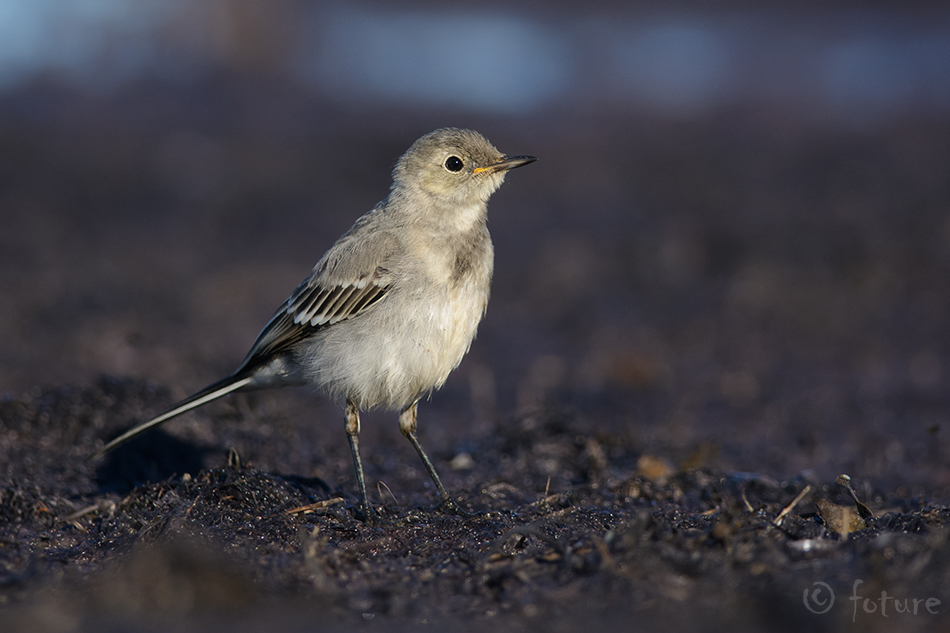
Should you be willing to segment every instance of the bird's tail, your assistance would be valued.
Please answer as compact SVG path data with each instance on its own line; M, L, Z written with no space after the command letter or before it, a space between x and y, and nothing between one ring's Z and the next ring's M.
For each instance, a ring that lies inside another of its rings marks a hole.
M94 460L104 455L123 443L159 424L183 413L240 389L253 382L253 377L238 371L238 375L233 375L214 383L194 394L175 404L162 413L132 428L109 442L88 458Z

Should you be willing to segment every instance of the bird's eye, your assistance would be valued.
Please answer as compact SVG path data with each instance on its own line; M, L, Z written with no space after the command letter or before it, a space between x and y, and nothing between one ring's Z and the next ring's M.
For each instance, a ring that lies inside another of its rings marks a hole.
M444 164L446 169L452 172L458 172L463 169L464 164L462 160L458 157L453 155L447 158Z

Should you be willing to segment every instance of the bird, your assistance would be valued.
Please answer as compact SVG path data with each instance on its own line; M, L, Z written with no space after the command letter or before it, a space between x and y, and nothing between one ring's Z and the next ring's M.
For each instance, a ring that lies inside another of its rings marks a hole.
M447 126L420 137L396 162L390 193L338 239L273 315L235 371L107 442L89 458L97 459L130 439L180 414L232 393L289 386L309 386L344 405L344 425L356 473L362 519L376 520L377 516L368 498L359 447L360 410L380 408L399 412L399 429L418 453L441 498L440 507L453 514L466 515L447 491L417 436L418 401L443 385L468 351L487 307L494 264L493 246L487 226L487 201L502 183L508 171L536 161L535 156L502 154L481 133Z

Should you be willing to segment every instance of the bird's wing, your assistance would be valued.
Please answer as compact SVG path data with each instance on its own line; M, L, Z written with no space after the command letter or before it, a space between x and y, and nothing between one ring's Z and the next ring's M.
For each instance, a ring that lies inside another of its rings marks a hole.
M388 270L394 258L399 256L399 242L386 233L373 230L373 225L364 218L339 240L316 266L312 275L300 285L284 303L261 332L244 361L232 375L209 386L116 438L95 453L92 458L101 456L127 440L173 417L225 395L255 385L254 370L267 363L316 330L358 315L382 298L394 283L394 275Z
M388 272L379 266L372 274L355 279L350 283L325 284L316 273L297 288L265 327L240 367L230 376L181 401L159 415L136 426L108 443L92 455L91 459L98 458L133 437L173 417L254 383L254 370L319 328L328 326L358 314L383 297L391 285Z
M396 241L386 234L363 235L361 239L351 239L358 236L347 234L332 248L316 266L312 275L301 284L282 305L261 332L242 364L241 369L248 368L287 350L317 330L356 316L382 299L392 286L394 278L388 266L397 249Z

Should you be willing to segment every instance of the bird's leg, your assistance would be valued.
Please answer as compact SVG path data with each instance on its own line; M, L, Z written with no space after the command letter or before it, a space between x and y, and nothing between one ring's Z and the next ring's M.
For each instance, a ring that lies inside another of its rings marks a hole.
M360 429L359 408L353 400L347 398L345 413L345 427L355 467L363 515L366 521L374 521L376 516L368 498L363 469L359 451L359 435Z
M417 424L417 402L405 408L400 414L399 421L400 432L411 442L436 486L441 498L441 506L450 513L462 516L469 516L468 512L462 510L446 490L442 483L440 478L418 439L416 434Z

